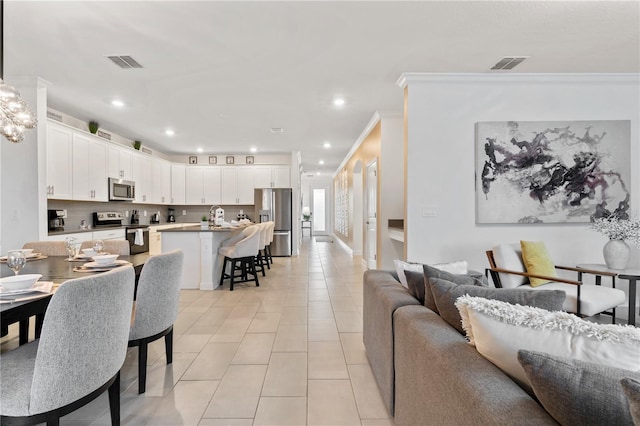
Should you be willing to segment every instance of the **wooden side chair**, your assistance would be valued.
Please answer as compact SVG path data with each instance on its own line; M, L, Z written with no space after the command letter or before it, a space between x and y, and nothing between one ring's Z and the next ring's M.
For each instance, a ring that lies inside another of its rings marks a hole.
M571 267L555 265L555 269L576 272L579 280L573 280L557 277L528 273L522 260L522 253L515 245L503 244L495 247L491 250L486 251L489 264L488 270L496 288L519 288L533 290L561 290L565 292L566 297L563 309L568 312L574 313L580 316L587 317L601 313L612 315L612 322L615 323L615 308L626 300L625 292L615 288L615 274L599 271L593 271ZM581 281L583 272L596 275L596 285L585 284ZM530 286L529 278L539 278L550 282L544 285ZM601 286L601 276L607 276L612 278L612 287Z

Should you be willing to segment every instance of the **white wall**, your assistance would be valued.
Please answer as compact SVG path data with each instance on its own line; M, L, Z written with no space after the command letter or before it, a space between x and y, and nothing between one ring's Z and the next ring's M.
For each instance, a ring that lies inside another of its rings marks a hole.
M479 225L475 224L474 145L474 124L479 121L538 120L631 120L631 209L636 216L639 212L640 187L639 180L640 150L639 146L640 88L639 75L570 75L483 74L451 75L407 74L398 82L402 86L408 85L408 171L407 194L407 256L409 261L436 262L466 259L471 268L482 271L487 265L485 250L500 242L516 242L521 239L544 241L556 264L603 263L602 248L606 241L604 236L588 230L586 224L511 225ZM630 267L640 266L639 250L633 249ZM424 208L435 210L437 217L422 217Z
M41 233L46 234L47 227L46 208L46 175L39 171L46 170L46 89L46 82L36 78L25 78L21 79L8 79L9 84L15 85L30 108L36 115L39 125L35 129L27 130L23 142L15 144L2 137L0 141L1 160L0 175L0 186L1 206L0 221L2 240L2 253L15 248L21 248L26 241L39 241Z
M390 239L388 229L388 219L403 219L404 215L404 164L404 136L402 115L398 113L380 113L381 123L381 149L378 169L380 184L380 204L381 208L378 213L379 227L381 234L381 247L377 247L380 258L380 268L385 269L394 269L394 259L403 259L403 245L395 240Z

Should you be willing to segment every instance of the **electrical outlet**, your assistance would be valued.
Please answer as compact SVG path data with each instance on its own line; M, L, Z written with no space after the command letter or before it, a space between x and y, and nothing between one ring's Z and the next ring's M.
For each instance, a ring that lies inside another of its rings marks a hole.
M186 210L182 210L182 214L184 217L187 213L187 211Z
M127 217L129 217L129 212L127 209L125 212L125 217L129 218Z
M147 216L147 212L145 209L143 212L143 216L146 217Z

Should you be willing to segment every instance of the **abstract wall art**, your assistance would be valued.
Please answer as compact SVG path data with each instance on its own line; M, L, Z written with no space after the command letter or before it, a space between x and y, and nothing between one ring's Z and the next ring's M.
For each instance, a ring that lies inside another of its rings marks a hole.
M628 217L630 200L630 120L599 120L595 121L528 121L476 122L476 223L583 223L595 218L615 215L621 218Z

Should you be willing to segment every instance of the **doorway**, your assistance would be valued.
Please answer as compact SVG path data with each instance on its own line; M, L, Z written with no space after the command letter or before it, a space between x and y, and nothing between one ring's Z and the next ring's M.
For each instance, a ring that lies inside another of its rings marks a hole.
M325 188L314 188L312 191L312 209L314 221L312 222L313 226L313 234L326 234L327 227L326 218L327 218L326 211L326 192Z
M366 262L369 269L377 269L377 159L367 165L366 186L366 249Z

